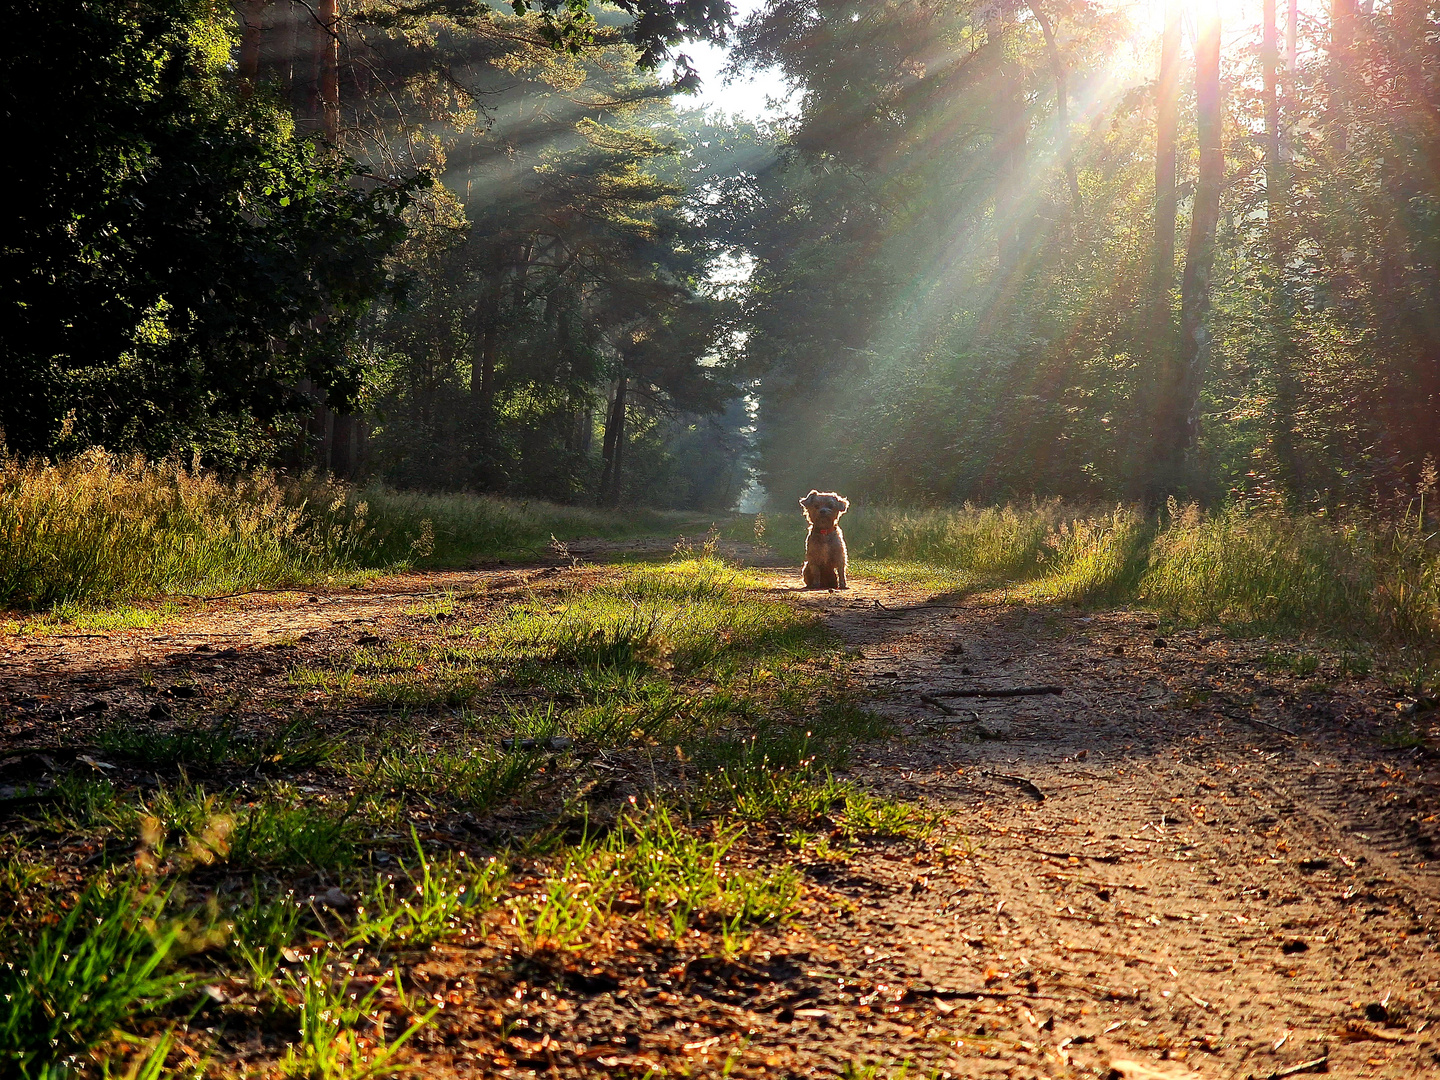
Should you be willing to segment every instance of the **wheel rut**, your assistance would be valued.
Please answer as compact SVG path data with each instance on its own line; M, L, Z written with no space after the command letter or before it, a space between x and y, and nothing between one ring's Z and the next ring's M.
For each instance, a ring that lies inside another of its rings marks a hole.
M1386 742L1396 697L1375 679L1306 681L1266 668L1273 642L1249 642L1182 628L1162 636L1152 614L1028 608L995 597L941 598L853 578L850 593L799 593L852 649L855 674L901 734L855 763L853 776L894 795L923 801L941 814L954 858L900 860L878 852L853 860L847 883L835 886L854 911L832 940L876 970L945 1006L945 1035L889 1048L891 1060L909 1057L960 1075L1069 1075L1095 1070L1123 1075L1266 1077L1323 1057L1332 1075L1405 1077L1428 1074L1440 1064L1440 957L1435 948L1440 871L1430 834L1440 810L1440 770L1427 751ZM948 690L1062 686L1062 694L993 698L943 697Z

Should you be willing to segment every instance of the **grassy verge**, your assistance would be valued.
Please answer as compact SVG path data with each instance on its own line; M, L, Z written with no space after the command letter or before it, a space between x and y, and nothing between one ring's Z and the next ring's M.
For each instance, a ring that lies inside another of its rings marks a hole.
M91 727L87 746L48 748L45 768L0 795L0 1071L23 1076L153 1076L206 1067L214 1074L341 1078L384 1075L466 1044L503 1061L525 1042L513 1028L539 987L557 1009L632 970L658 981L687 962L726 962L826 899L799 871L807 861L843 862L855 845L903 843L926 836L935 824L921 809L876 798L837 778L857 742L884 734L885 724L857 706L840 650L814 614L760 596L750 575L710 557L631 567L567 569L518 587L504 599L458 595L414 619L415 632L387 642L303 657L246 700L179 697L173 717L141 725L122 716Z
M1440 533L1419 500L1410 514L1391 519L1356 514L1341 522L1316 515L1252 511L1236 506L1208 513L1172 504L1155 518L1124 508L1100 511L1059 504L916 511L882 507L858 508L843 521L856 575L955 591L1005 587L1013 598L1041 602L1138 603L1180 619L1218 624L1252 633L1315 633L1385 642L1431 652L1440 638ZM803 525L797 514L767 523L765 539L785 551L803 549Z
M358 488L314 477L288 479L266 470L230 477L92 452L52 466L0 458L0 606L56 610L159 595L214 594L353 576L380 569L459 565L479 557L535 554L555 537L638 535L666 531L683 518L649 511L607 511L469 496L400 493L380 486Z

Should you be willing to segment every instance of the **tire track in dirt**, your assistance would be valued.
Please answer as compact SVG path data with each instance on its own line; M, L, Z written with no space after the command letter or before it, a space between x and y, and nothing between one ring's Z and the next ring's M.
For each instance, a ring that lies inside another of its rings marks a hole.
M815 607L855 653L855 671L904 734L858 761L854 777L890 794L922 800L942 814L961 859L899 861L877 852L855 859L834 889L853 906L854 916L829 936L837 947L937 1003L942 1018L924 1040L873 1047L877 1060L926 1062L957 1075L1070 1075L1079 1070L1144 1075L1141 1066L1178 1076L1265 1077L1323 1056L1332 1075L1409 1077L1433 1072L1440 1058L1430 1027L1440 1015L1440 963L1434 934L1440 872L1421 824L1440 812L1440 772L1425 754L1399 753L1379 741L1373 720L1394 701L1373 681L1315 690L1266 674L1257 661L1268 647L1189 630L1160 639L1148 613L1029 609L981 597L963 602L853 579L851 593L797 594L797 602ZM947 700L957 716L942 716L933 704L935 690L1062 684L1061 696ZM1003 777L1019 777L1037 786L1044 801Z

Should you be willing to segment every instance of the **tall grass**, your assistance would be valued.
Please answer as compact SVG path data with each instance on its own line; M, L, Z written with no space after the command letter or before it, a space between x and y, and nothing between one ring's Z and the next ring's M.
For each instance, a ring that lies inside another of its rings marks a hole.
M33 608L170 594L209 595L318 580L348 572L414 564L455 565L480 556L536 552L551 536L614 535L663 530L675 517L651 512L615 512L473 496L399 493L375 484L361 489L317 477L287 478L265 469L226 477L172 463L159 464L92 451L60 463L27 463L0 456L0 605Z
M1342 519L1232 505L1211 512L1172 503L1158 515L1147 516L1132 508L1088 509L1053 501L1018 507L911 510L886 507L859 508L844 520L847 543L863 574L867 562L884 574L915 577L932 567L935 577L964 589L1009 584L1018 596L1050 601L1136 601L1185 618L1274 632L1322 631L1413 644L1433 651L1440 640L1440 535L1422 512L1390 518L1358 514ZM799 547L803 527L797 516L769 525L768 541Z

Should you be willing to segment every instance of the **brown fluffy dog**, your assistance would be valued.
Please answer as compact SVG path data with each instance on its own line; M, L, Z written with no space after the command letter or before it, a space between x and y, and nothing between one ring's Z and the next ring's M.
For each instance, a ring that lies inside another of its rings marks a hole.
M842 532L837 526L838 518L850 508L848 501L834 492L822 492L812 489L807 496L799 501L809 524L806 543L806 560L802 569L802 575L806 589L847 589L846 573L847 553Z

